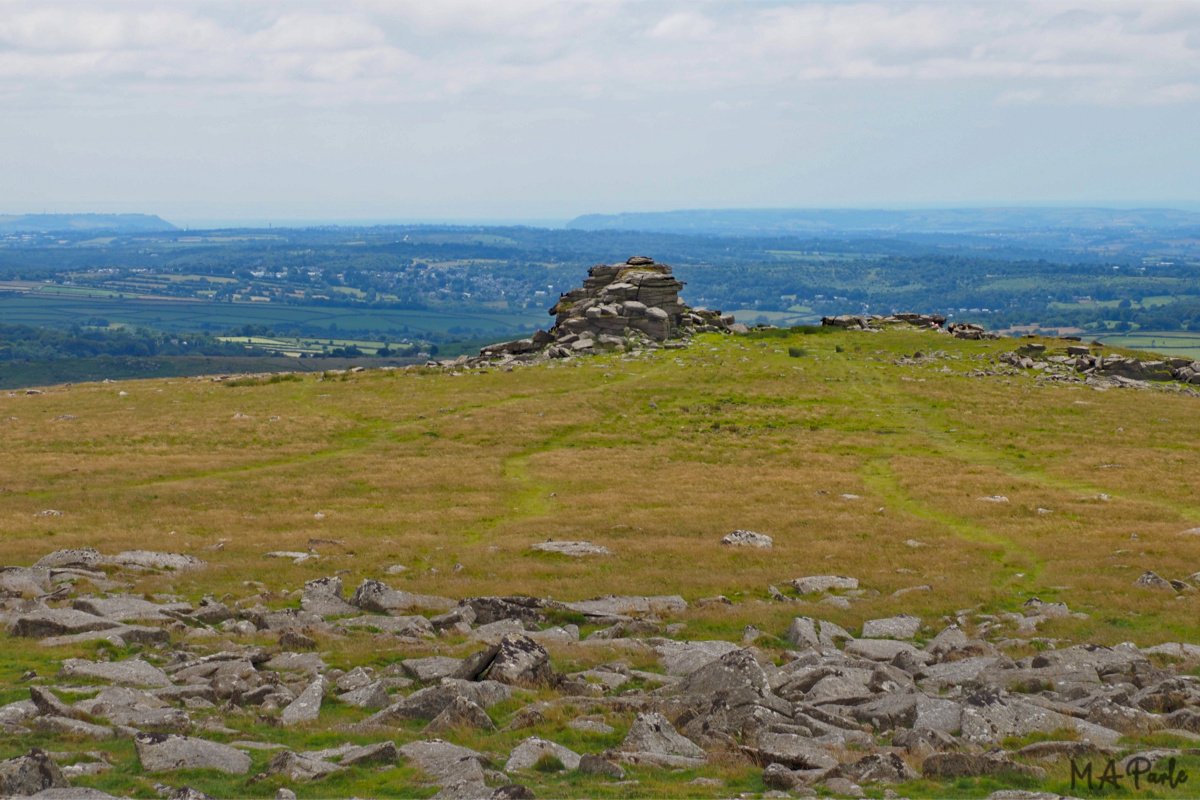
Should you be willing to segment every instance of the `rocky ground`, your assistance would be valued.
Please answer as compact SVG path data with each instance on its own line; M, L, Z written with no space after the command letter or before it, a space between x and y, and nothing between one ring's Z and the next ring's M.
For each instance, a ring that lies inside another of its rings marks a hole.
M681 596L601 597L576 603L524 596L450 598L401 592L378 580L365 580L348 595L337 575L309 581L296 592L249 582L244 597L145 596L132 591L143 576L220 568L192 556L139 550L110 555L81 549L52 552L33 565L0 570L8 658L31 666L3 691L13 700L0 708L0 733L9 748L31 739L39 746L0 764L0 796L106 798L102 785L145 796L335 796L355 776L373 776L436 798L521 798L537 796L654 796L675 778L683 795L720 796L732 789L767 796L896 796L989 779L996 798L1038 797L1038 786L1062 784L1067 763L1112 763L1119 776L1173 775L1200 753L1199 644L1064 645L1036 636L1040 622L1073 616L1066 604L1028 600L1023 614L983 615L966 608L936 621L905 615L869 620L853 633L821 618L821 607L838 607L871 590L850 576L808 575L769 590L775 602L797 608L787 630L746 629L740 643L694 635L685 621L690 606ZM771 547L770 537L738 530L723 540L730 547ZM587 542L556 542L555 553L602 558ZM90 648L91 657L48 662L38 654L66 648ZM298 749L296 731L321 732L327 747ZM1149 573L1138 584L1176 592L1192 589ZM136 758L121 760L118 750L129 742ZM716 596L696 605L730 604ZM707 774L718 765L730 781Z

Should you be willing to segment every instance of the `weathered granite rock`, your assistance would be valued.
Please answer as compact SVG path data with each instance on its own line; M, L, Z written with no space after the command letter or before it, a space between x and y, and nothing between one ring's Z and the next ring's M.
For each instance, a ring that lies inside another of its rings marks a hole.
M487 763L486 757L476 751L437 739L411 742L399 748L399 752L416 767L444 786L455 782L462 781L484 784L485 780L483 765Z
M134 739L137 754L144 770L151 773L190 769L213 769L230 774L246 774L252 764L248 755L230 746L202 739L171 734L139 733Z
M129 568L164 570L170 570L182 572L202 569L207 566L206 562L189 555L140 550L131 550L121 552L115 555L102 557L100 564Z
M23 796L30 796L47 789L68 787L69 783L52 757L40 749L34 748L25 755L0 761L0 796L6 797Z
M0 594L7 594L19 597L24 596L36 597L51 591L50 570L46 569L21 567L0 567Z
M335 772L340 771L345 768L321 759L309 758L291 751L285 750L275 755L268 764L266 771L266 775L281 775L294 782L305 782L322 778Z
M74 609L98 616L125 622L166 621L191 613L192 607L187 603L156 604L136 596L125 594L119 594L101 598L78 598L71 604Z
M853 590L858 588L858 581L854 578L842 576L810 576L792 580L792 585L800 594L808 594L828 591L832 589L841 590Z
M305 690L291 703L285 708L280 717L280 721L285 727L312 721L317 719L321 709L324 687L324 682L322 678L317 678L311 682Z
M787 733L763 733L758 736L756 744L742 748L762 764L779 763L791 769L831 769L838 766L837 759L811 739L804 736Z
M390 698L382 681L376 681L359 688L339 695L338 700L344 704L367 709L379 709L387 707L390 703Z
M422 730L422 735L438 735L460 730L480 730L491 731L495 730L495 725L485 710L479 705L465 697L459 696L454 698L450 704Z
M551 683L553 679L553 671L547 651L539 644L527 636L518 634L504 636L486 673L488 680L511 685L532 687Z
M888 638L900 640L906 640L914 638L921 628L922 622L920 618L908 615L900 615L890 618L869 620L863 623L862 638Z
M707 755L703 749L687 738L679 734L667 719L657 712L646 712L638 715L628 732L620 747L621 751L680 756L702 759Z
M538 737L529 737L523 741L511 751L508 761L504 764L504 771L510 773L521 770L527 770L533 768L541 757L548 755L558 758L567 770L574 770L579 767L581 756L568 748Z
M736 643L720 640L696 641L679 641L663 640L652 645L668 675L687 675L716 660L726 653L741 649Z
M306 581L301 600L301 609L308 613L323 617L356 615L360 613L359 607L349 604L344 598L343 584L340 577L325 577Z
M821 646L814 619L807 617L795 617L784 636L789 643L798 648L816 648Z
M398 720L408 720L419 719L432 720L437 717L459 697L463 697L486 709L511 697L511 690L505 685L490 680L477 682L453 679L446 679L443 683L416 691L399 701L369 717L360 724L366 727L391 724Z
M933 660L932 656L916 649L911 643L884 639L857 639L846 644L844 652L849 655L876 661L891 661L901 652L908 653L921 662L927 663Z
M35 718L30 722L30 727L36 731L73 737L101 740L111 739L114 735L113 729L105 726L93 724L88 722L63 716L48 715Z
M680 595L650 596L624 596L606 595L589 600L565 603L561 606L566 610L577 612L591 618L610 619L616 620L629 617L666 616L687 610L688 604Z
M350 601L352 605L367 611L386 614L393 612L411 611L424 609L441 612L447 612L458 604L454 600L448 598L397 591L377 580L366 579L355 591Z
M546 604L538 598L522 596L508 596L506 597L473 597L462 600L461 605L470 607L476 615L475 624L483 626L506 620L515 621L525 624L544 624L547 620L541 610Z
M921 776L895 753L868 755L852 763L842 764L837 768L837 776L851 780L858 784L865 783L902 783L917 779Z
M532 545L531 549L542 552L555 553L574 557L597 556L611 556L612 552L608 548L585 541L548 541Z
M600 755L589 753L581 755L578 771L585 774L597 774L615 780L624 780L626 776L625 770L618 764Z
M15 636L41 639L47 637L68 635L88 632L109 630L121 626L118 621L98 616L74 609L48 608L43 606L34 610L21 613L12 624L11 631Z
M407 659L402 662L401 667L408 676L423 683L431 683L454 675L463 664L463 659L441 656L430 656L425 658Z
M359 765L380 764L395 764L399 757L399 750L393 741L385 741L353 748L341 756L338 762L339 766L348 767Z
M1172 584L1152 571L1145 571L1139 578L1134 581L1134 585L1141 588L1146 588L1173 591Z
M34 568L47 570L55 568L79 568L94 571L102 566L103 556L93 548L80 548L56 551L45 556L34 564Z
M758 548L770 548L774 545L771 537L751 531L745 530L738 530L724 536L721 540L721 544L729 546L744 546Z
M82 659L68 659L62 663L59 674L59 678L91 678L128 686L165 687L171 685L170 677L160 669L138 658L131 658L122 661L112 662L93 662Z

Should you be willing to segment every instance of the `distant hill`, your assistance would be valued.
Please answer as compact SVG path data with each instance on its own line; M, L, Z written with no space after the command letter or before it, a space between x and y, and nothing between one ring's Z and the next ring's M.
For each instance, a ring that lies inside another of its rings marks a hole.
M31 232L106 231L124 233L176 231L177 227L155 215L141 214L30 214L26 215L0 215L0 233Z
M932 233L964 233L1030 231L1061 229L1102 229L1106 228L1163 230L1200 227L1200 213L1170 209L1041 208L962 208L956 209L892 210L818 209L710 209L606 215L594 214L581 216L568 223L568 228L584 230L614 230L727 235L762 234L826 235L851 232Z

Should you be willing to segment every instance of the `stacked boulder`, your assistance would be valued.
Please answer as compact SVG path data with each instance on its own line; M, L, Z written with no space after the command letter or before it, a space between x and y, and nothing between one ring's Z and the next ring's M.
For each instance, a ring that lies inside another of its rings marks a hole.
M634 256L622 264L593 266L582 286L563 294L550 312L557 319L549 332L539 331L528 339L491 345L481 350L481 358L545 355L554 359L628 345L654 347L671 339L683 339L697 332L729 332L735 324L734 316L711 310L688 307L678 296L684 284L673 276L671 267L644 256Z

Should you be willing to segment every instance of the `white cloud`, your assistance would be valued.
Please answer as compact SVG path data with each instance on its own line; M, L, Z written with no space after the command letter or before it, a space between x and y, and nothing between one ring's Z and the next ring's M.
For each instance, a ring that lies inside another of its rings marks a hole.
M0 4L0 100L88 97L119 103L139 94L289 96L309 102L388 102L479 93L590 98L750 88L778 92L804 82L909 83L986 82L1001 102L1061 102L1127 105L1195 102L1200 76L1200 10L1195 2L954 2L779 2L750 5L724 0L696 4L665 0L401 0L394 2L259 3L230 6L191 2L96 2L78 5L48 2Z

